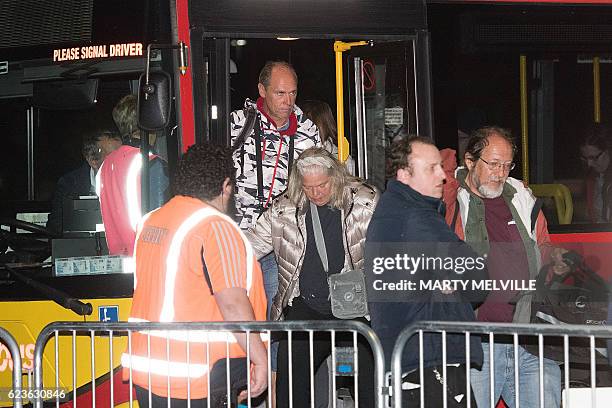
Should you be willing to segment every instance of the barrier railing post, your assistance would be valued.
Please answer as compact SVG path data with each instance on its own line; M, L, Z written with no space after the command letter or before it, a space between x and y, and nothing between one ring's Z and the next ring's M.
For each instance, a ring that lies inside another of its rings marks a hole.
M90 362L92 369L91 383L101 386L105 378L106 364L99 364L92 354L98 354L97 359L106 349L117 350L117 345L111 344L123 337L126 342L124 349L116 352L123 353L122 360L129 362L129 368L125 371L125 375L129 374L129 380L123 384L135 384L136 371L132 365L138 358L134 354L134 336L138 331L148 349L141 358L152 362L156 357L149 355L154 339L158 342L160 338L175 340L182 336L191 346L187 364L183 362L190 382L195 373L189 370L199 365L194 352L197 348L206 346L205 353L208 359L209 347L220 338L213 335L224 334L223 347L228 350L235 347L236 339L233 334L247 334L247 338L258 335L270 339L272 332L296 333L301 332L311 338L315 332L326 332L337 345L336 336L340 333L353 333L353 346L357 348L357 336L361 336L372 351L374 363L375 408L384 408L384 397L389 394L384 383L385 370L382 346L378 338L371 328L359 321L330 321L239 322L142 323L58 322L46 326L40 333L36 341L34 356L34 377L35 389L44 390L43 359L47 342L54 337L84 337L91 342L88 347L60 347L60 352L77 354L77 350L84 353L92 353ZM226 397L230 396L230 387L234 387L236 380L233 373L231 379L227 369L224 379ZM354 366L355 382L363 374L358 366L358 351L354 350ZM121 404L116 391L107 391L115 404ZM155 368L165 368L169 374L170 362L168 356L165 363ZM151 374L150 370L140 376L146 387L147 379ZM66 376L70 370L62 371L62 363L54 368ZM35 408L42 408L43 398L35 401ZM82 382L74 378L72 387L83 386ZM66 364L72 365L75 359L73 354L73 359L66 358ZM106 361L117 361L111 352ZM293 383L302 382L302 378L293 376ZM212 392L210 380L211 376L207 375L208 389ZM171 393L175 391L169 385L168 399L172 398ZM308 398L308 393L304 395L294 395L295 398ZM192 399L195 387L191 385L189 391ZM254 350L247 348L244 355L250 355ZM98 340L98 336L108 336L104 342ZM173 368L181 364L172 359ZM99 388L97 397L101 397L103 387ZM149 392L150 402L156 396ZM364 395L364 391L360 389L357 395ZM245 392L250 392L250 381ZM212 367L207 359L206 367ZM110 367L111 375L115 367ZM268 372L268 385L271 379ZM336 350L332 349L332 357ZM148 390L153 386L149 383ZM212 398L207 398L209 404ZM132 400L130 391L130 405ZM117 386L118 380L113 383ZM203 335L207 341L202 340Z
M548 403L545 387L547 377L544 371L545 359L551 359L546 354L544 339L559 339L561 356L555 359L564 365L564 393L562 397L564 407L568 407L571 399L568 392L574 389L569 387L569 365L573 362L570 358L570 339L587 339L589 343L579 347L589 347L588 362L590 369L590 388L585 388L588 394L581 394L581 406L597 407L598 390L596 381L598 374L596 357L601 351L596 345L596 339L612 339L612 326L592 325L561 325L467 322L437 322L417 322L403 330L396 340L391 358L392 397L393 407L402 407L402 378L403 374L402 357L407 343L413 336L421 344L424 333L429 336L438 335L445 341L450 336L463 335L465 339L467 406L470 406L471 391L470 386L470 338L482 335L483 340L489 339L490 362L489 385L482 387L490 393L494 388L492 383L494 370L493 351L493 339L499 339L504 344L503 338L507 336L511 338L509 345L514 351L513 363L514 369L512 379L515 383L515 404L518 408L520 401L520 395L526 393L519 385L520 381L524 381L517 356L520 348L529 347L523 344L519 345L519 337L529 336L536 340L534 349L531 353L537 361L537 399L533 406L543 406ZM449 363L450 356L443 341L442 350L442 361ZM496 404L498 396L491 393L486 404ZM418 370L422 373L423 358L420 357ZM443 378L443 389L447 389L446 384L447 379ZM419 346L419 355L424 351ZM591 404L586 404L590 398ZM443 403L446 397L442 397Z
M12 395L13 403L15 408L22 408L22 393L20 392L22 389L22 366L20 350L18 344L8 331L0 327L0 342L4 343L10 352L13 364L12 379L12 388L13 392Z

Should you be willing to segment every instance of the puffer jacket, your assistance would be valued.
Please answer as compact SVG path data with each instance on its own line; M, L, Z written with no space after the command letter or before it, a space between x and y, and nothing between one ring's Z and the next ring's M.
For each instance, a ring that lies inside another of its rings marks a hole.
M309 205L306 196L302 194L299 205L294 205L285 192L273 201L271 206L259 218L255 226L249 229L246 233L258 259L274 250L279 268L279 283L278 292L272 304L271 319L279 321L282 317L282 311L299 294L299 276L306 248L306 216ZM371 218L379 198L379 191L374 187L359 181L352 181L344 189L344 204L341 212L343 231L343 241L345 252L344 271L363 269L366 232Z

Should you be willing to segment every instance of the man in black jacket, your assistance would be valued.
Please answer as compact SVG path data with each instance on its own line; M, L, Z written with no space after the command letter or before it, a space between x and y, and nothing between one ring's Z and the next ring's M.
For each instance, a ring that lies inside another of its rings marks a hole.
M483 259L478 259L477 255L450 230L444 220L445 206L441 199L445 177L439 151L430 139L414 136L394 143L391 148L387 165L388 176L392 177L376 208L368 229L366 251L366 277L372 327L381 339L388 365L396 338L403 329L416 321L430 320L475 321L472 304L482 298L482 294L469 290L469 285L464 286L458 283L487 277ZM443 379L441 334L424 335L424 379L418 380L419 352L418 336L412 336L404 353L402 367L405 372L415 371L405 379L418 386L404 394L404 401L414 404L420 401L419 383L424 384L427 406L442 406L443 381L447 382L448 407L466 406L465 349L465 335L450 335L446 336L447 366L447 378ZM475 265L481 265L470 270L459 268L447 268L433 262L431 267L425 267L425 259L451 262L472 257ZM472 365L481 365L482 353L479 339L472 338L470 352ZM456 283L454 288L436 288L428 285L434 282ZM405 288L398 290L398 283L409 281ZM410 266L420 259L422 263L420 268Z

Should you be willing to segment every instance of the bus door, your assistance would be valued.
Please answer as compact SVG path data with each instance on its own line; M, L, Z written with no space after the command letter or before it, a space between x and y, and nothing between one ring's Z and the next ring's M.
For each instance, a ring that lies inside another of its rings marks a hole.
M345 135L351 146L351 154L356 161L356 174L382 190L385 186L385 151L394 140L413 134L433 137L432 120L429 107L431 103L427 35L425 31L412 38L397 41L371 42L367 45L352 48L346 62L350 81L347 105L350 106L350 129Z

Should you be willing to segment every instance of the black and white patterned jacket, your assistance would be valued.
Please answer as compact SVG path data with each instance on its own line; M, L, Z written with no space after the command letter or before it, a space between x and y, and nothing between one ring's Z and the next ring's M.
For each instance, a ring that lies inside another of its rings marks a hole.
M282 136L273 123L257 109L262 131L262 145L266 144L262 148L263 189L264 197L268 203L286 189L288 177L289 138L294 136L294 161L305 150L314 146L322 146L318 130L314 123L305 117L299 107L295 106L293 112L297 121L297 130L293 136L288 135ZM237 221L241 229L245 230L254 225L259 217L261 209L257 199L257 174L255 154L255 144L254 131L250 136L246 137L244 143L244 157L241 153L242 149L238 148L234 151L233 157L236 170L236 177L237 191L236 195ZM231 113L231 146L245 125L247 107L257 108L256 102L246 99L244 108ZM276 164L280 147L280 156ZM272 186L272 192L270 198L270 190Z

